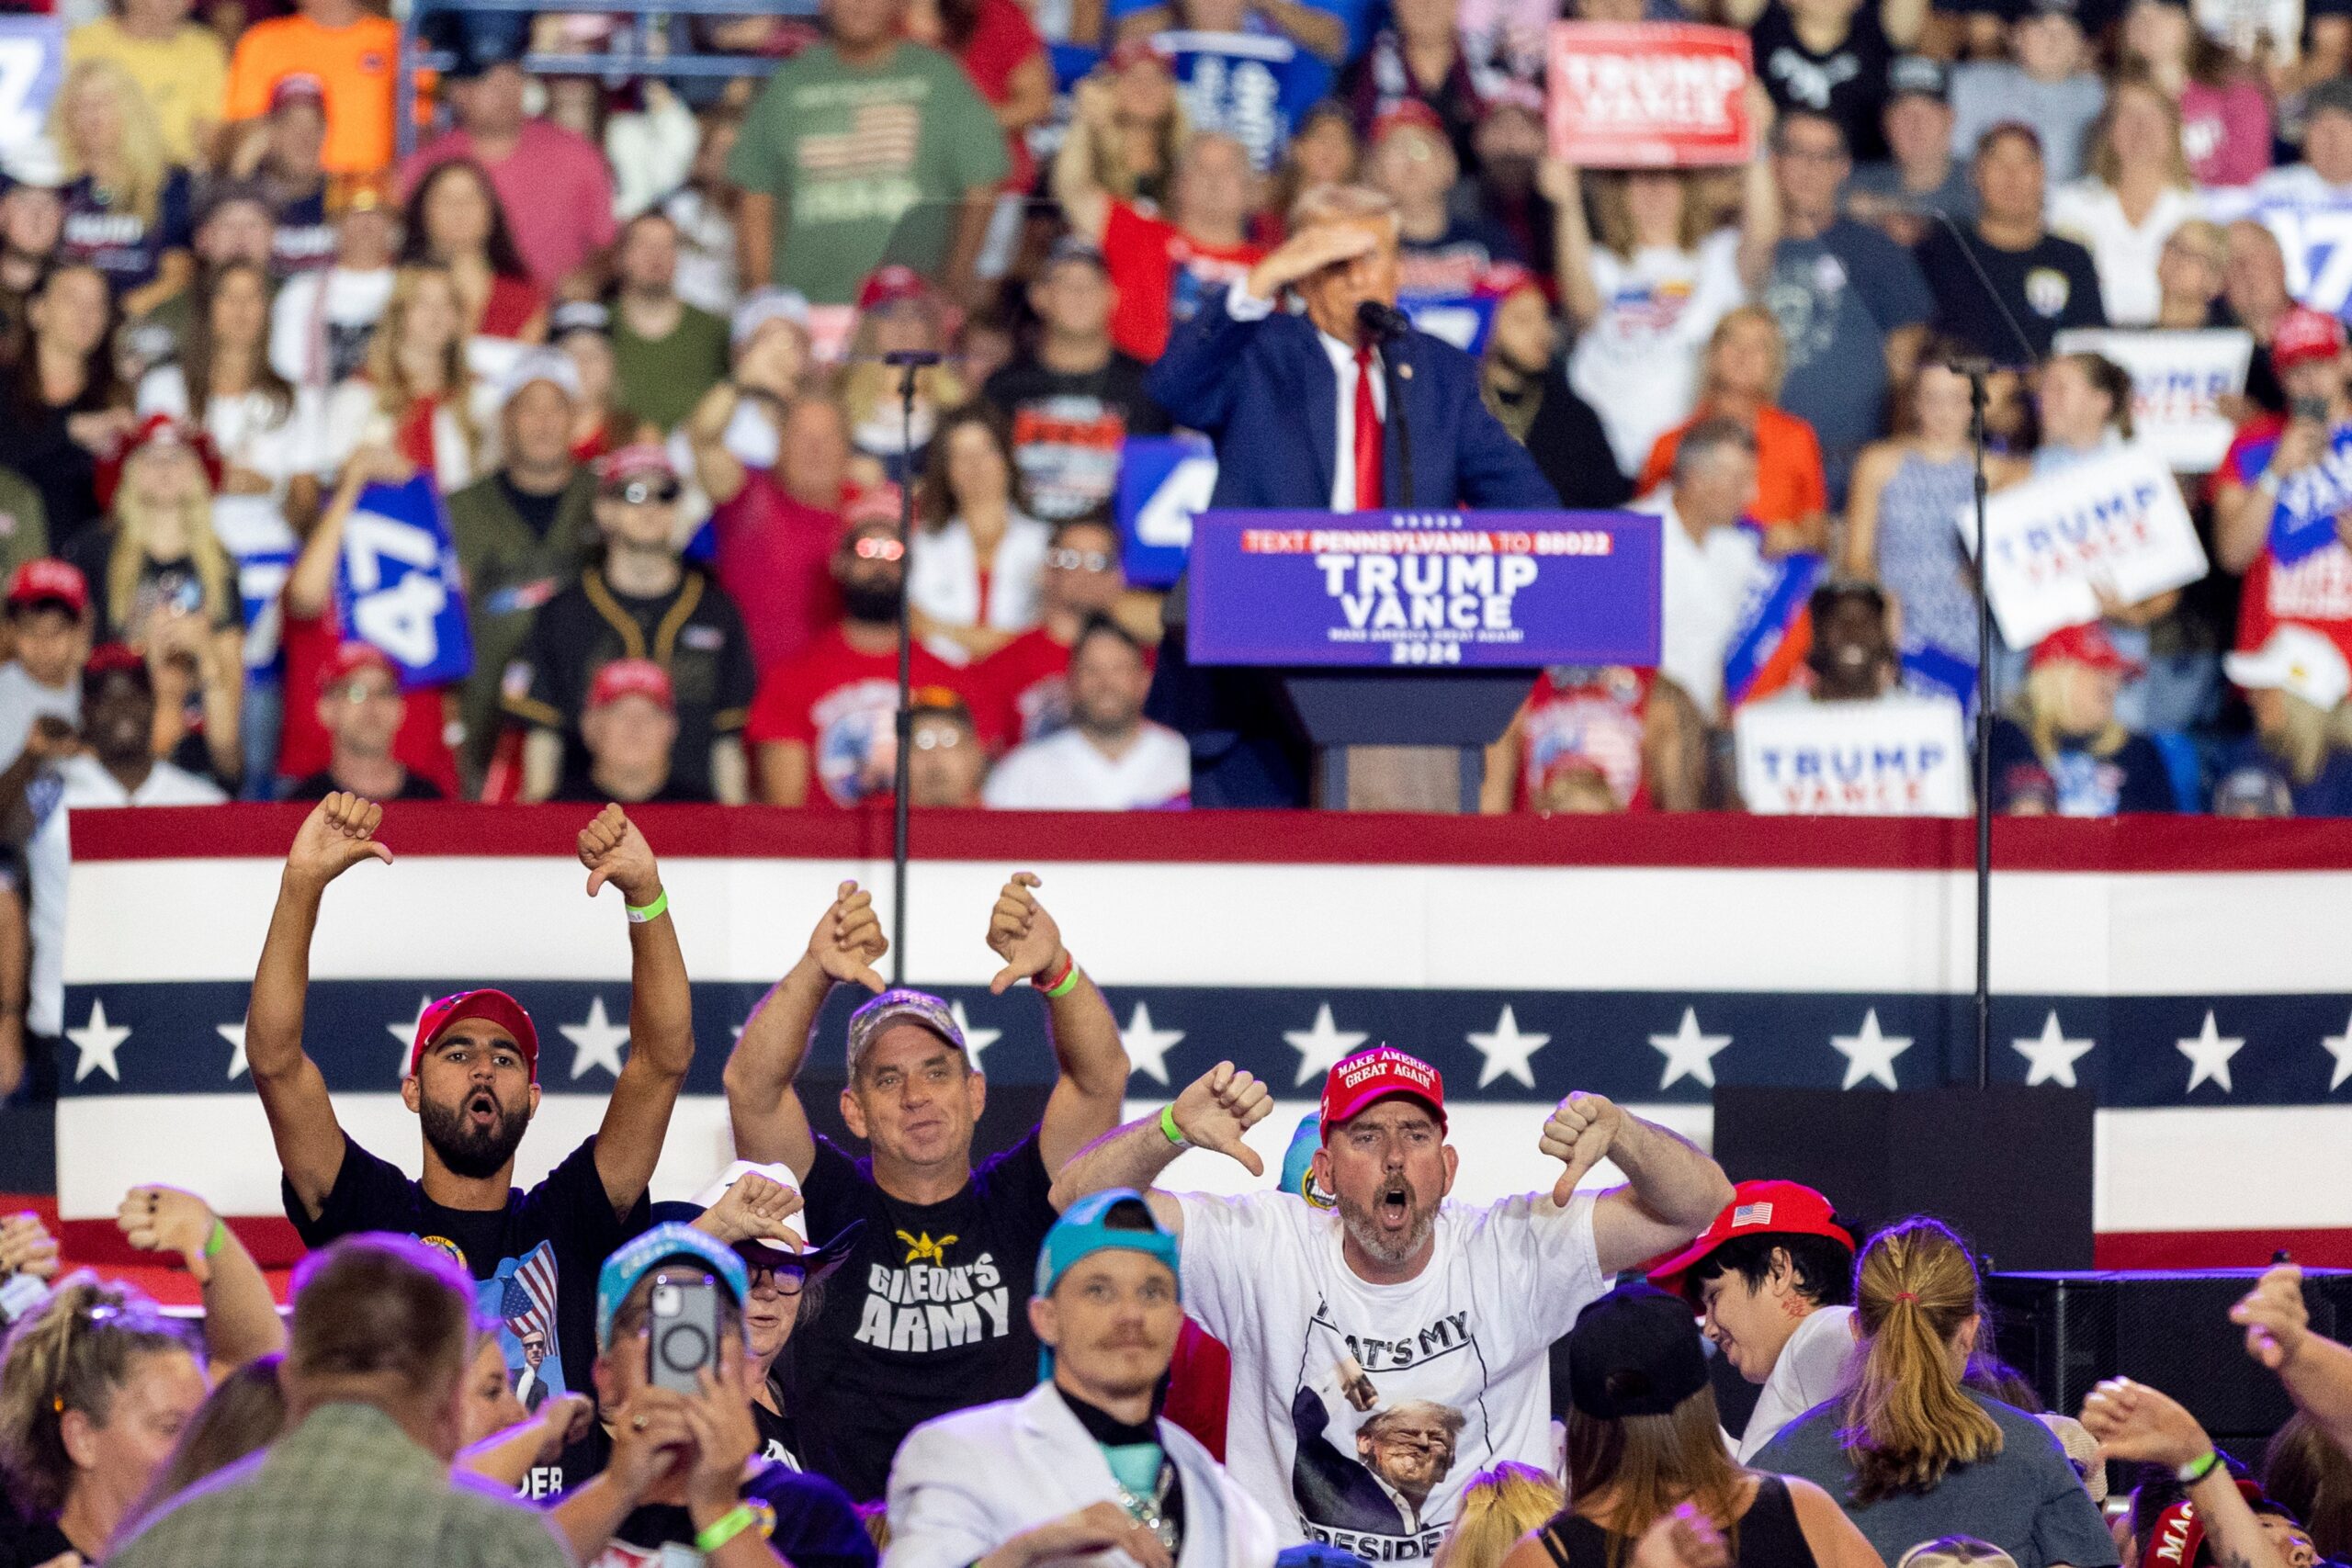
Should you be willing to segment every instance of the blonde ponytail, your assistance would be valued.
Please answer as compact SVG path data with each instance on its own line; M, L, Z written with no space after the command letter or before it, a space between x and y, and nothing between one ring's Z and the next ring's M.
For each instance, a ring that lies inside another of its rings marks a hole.
M106 1283L85 1269L65 1278L41 1311L19 1322L0 1345L0 1474L38 1520L52 1519L63 1506L75 1471L62 1437L64 1413L77 1410L103 1424L114 1394L129 1379L135 1359L151 1352L192 1349L187 1334L138 1292L121 1283Z
M1839 1441L1853 1470L1852 1502L1862 1506L1896 1493L1930 1491L1953 1466L1979 1462L2000 1453L2004 1442L1997 1424L1962 1389L1951 1366L1950 1348L1964 1325L1980 1314L1977 1273L1963 1243L1947 1226L1930 1218L1914 1216L1873 1236L1858 1260L1855 1295L1862 1353L1860 1371L1847 1400Z

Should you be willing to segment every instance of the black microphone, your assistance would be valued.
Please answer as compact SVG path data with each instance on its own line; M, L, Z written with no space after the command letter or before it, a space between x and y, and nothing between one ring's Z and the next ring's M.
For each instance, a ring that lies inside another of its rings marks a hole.
M1372 342L1383 343L1403 335L1410 330L1410 321L1405 314L1391 305L1374 299L1367 299L1359 303L1355 312L1359 327Z
M2030 368L2041 357L1994 284L1975 253L1965 232L1940 209L1930 206L1922 209L1951 233L1984 295L1995 307L2023 355L2020 368ZM1988 372L1995 367L1990 357L1955 356L1947 363L1957 373L1972 377Z
M945 356L940 351L918 350L900 350L887 353L880 356L883 363L895 367L916 367L941 364Z

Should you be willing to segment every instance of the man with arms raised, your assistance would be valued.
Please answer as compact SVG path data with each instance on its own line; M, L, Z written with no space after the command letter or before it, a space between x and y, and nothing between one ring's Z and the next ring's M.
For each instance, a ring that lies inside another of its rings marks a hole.
M810 1234L831 1235L862 1219L865 1233L816 1312L786 1347L803 1461L864 1501L881 1496L898 1443L921 1421L977 1403L1016 1397L1035 1386L1038 1345L1014 1292L1028 1278L1057 1211L1048 1199L1055 1173L1073 1153L1113 1127L1129 1069L1108 1004L1063 948L1057 924L1033 897L1039 879L1023 872L1006 884L993 910L987 942L1003 961L991 990L1026 979L1047 996L1048 1033L1060 1073L1035 1132L975 1168L971 1143L988 1089L946 1002L916 990L885 991L871 966L888 950L868 894L845 882L799 960L752 1011L725 1073L738 1156L786 1164L801 1182ZM834 983L853 980L877 993L851 1018L842 1120L871 1150L862 1162L812 1133L794 1085L819 1012Z
M591 897L612 883L626 905L632 957L629 1051L599 1130L527 1193L511 1185L516 1147L540 1103L537 1034L530 1016L506 993L483 988L441 998L421 1013L400 1091L420 1121L424 1144L422 1183L356 1144L338 1124L325 1077L302 1046L311 944L327 884L369 856L391 864L392 852L374 838L383 808L344 792L325 797L305 821L289 853L252 994L245 1050L284 1172L284 1206L304 1243L314 1247L356 1232L413 1234L457 1260L477 1281L477 1312L497 1325L511 1374L553 1394L584 1390L596 1350L593 1309L596 1277L605 1257L647 1224L646 1192L693 1051L690 987L654 854L619 807L609 806L578 835Z
M1446 1201L1459 1162L1447 1134L1442 1077L1430 1065L1385 1045L1340 1061L1326 1077L1313 1178L1338 1203L1322 1211L1279 1190L1232 1197L1151 1194L1152 1212L1181 1237L1185 1308L1234 1352L1227 1460L1237 1479L1276 1516L1283 1540L1328 1542L1374 1562L1430 1556L1447 1530L1464 1482L1503 1460L1550 1467L1548 1350L1616 1273L1687 1243L1733 1194L1719 1167L1682 1139L1590 1093L1569 1094L1546 1121L1538 1147L1567 1167L1550 1194L1524 1194L1480 1207ZM1071 1159L1056 1183L1056 1199L1151 1182L1193 1134L1173 1111L1124 1127ZM1403 1426L1442 1437L1451 1455L1442 1475L1412 1475L1383 1452ZM1577 1195L1576 1183L1606 1156L1631 1184L1599 1194Z

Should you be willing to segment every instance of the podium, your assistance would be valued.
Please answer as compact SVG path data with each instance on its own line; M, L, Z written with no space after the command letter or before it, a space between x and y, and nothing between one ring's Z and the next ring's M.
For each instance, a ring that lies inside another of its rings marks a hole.
M1476 812L1487 747L1503 735L1539 670L1559 664L1655 666L1658 660L1661 579L1660 519L1626 512L1487 513L1381 511L1341 514L1324 512L1208 511L1194 517L1188 569L1188 657L1194 665L1255 667L1272 681L1291 720L1314 750L1317 803L1329 808Z

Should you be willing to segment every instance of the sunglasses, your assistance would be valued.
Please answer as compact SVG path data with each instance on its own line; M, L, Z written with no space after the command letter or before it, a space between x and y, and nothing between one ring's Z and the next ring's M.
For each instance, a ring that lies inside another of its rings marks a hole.
M868 536L855 540L854 547L857 558L895 562L901 560L906 553L903 542L896 538L877 536Z
M609 498L632 505L675 503L682 492L681 486L674 479L639 479L607 488L605 493Z
M1066 547L1055 547L1047 552L1045 562L1049 568L1061 570L1097 573L1109 570L1114 563L1113 556L1100 551L1085 551Z

